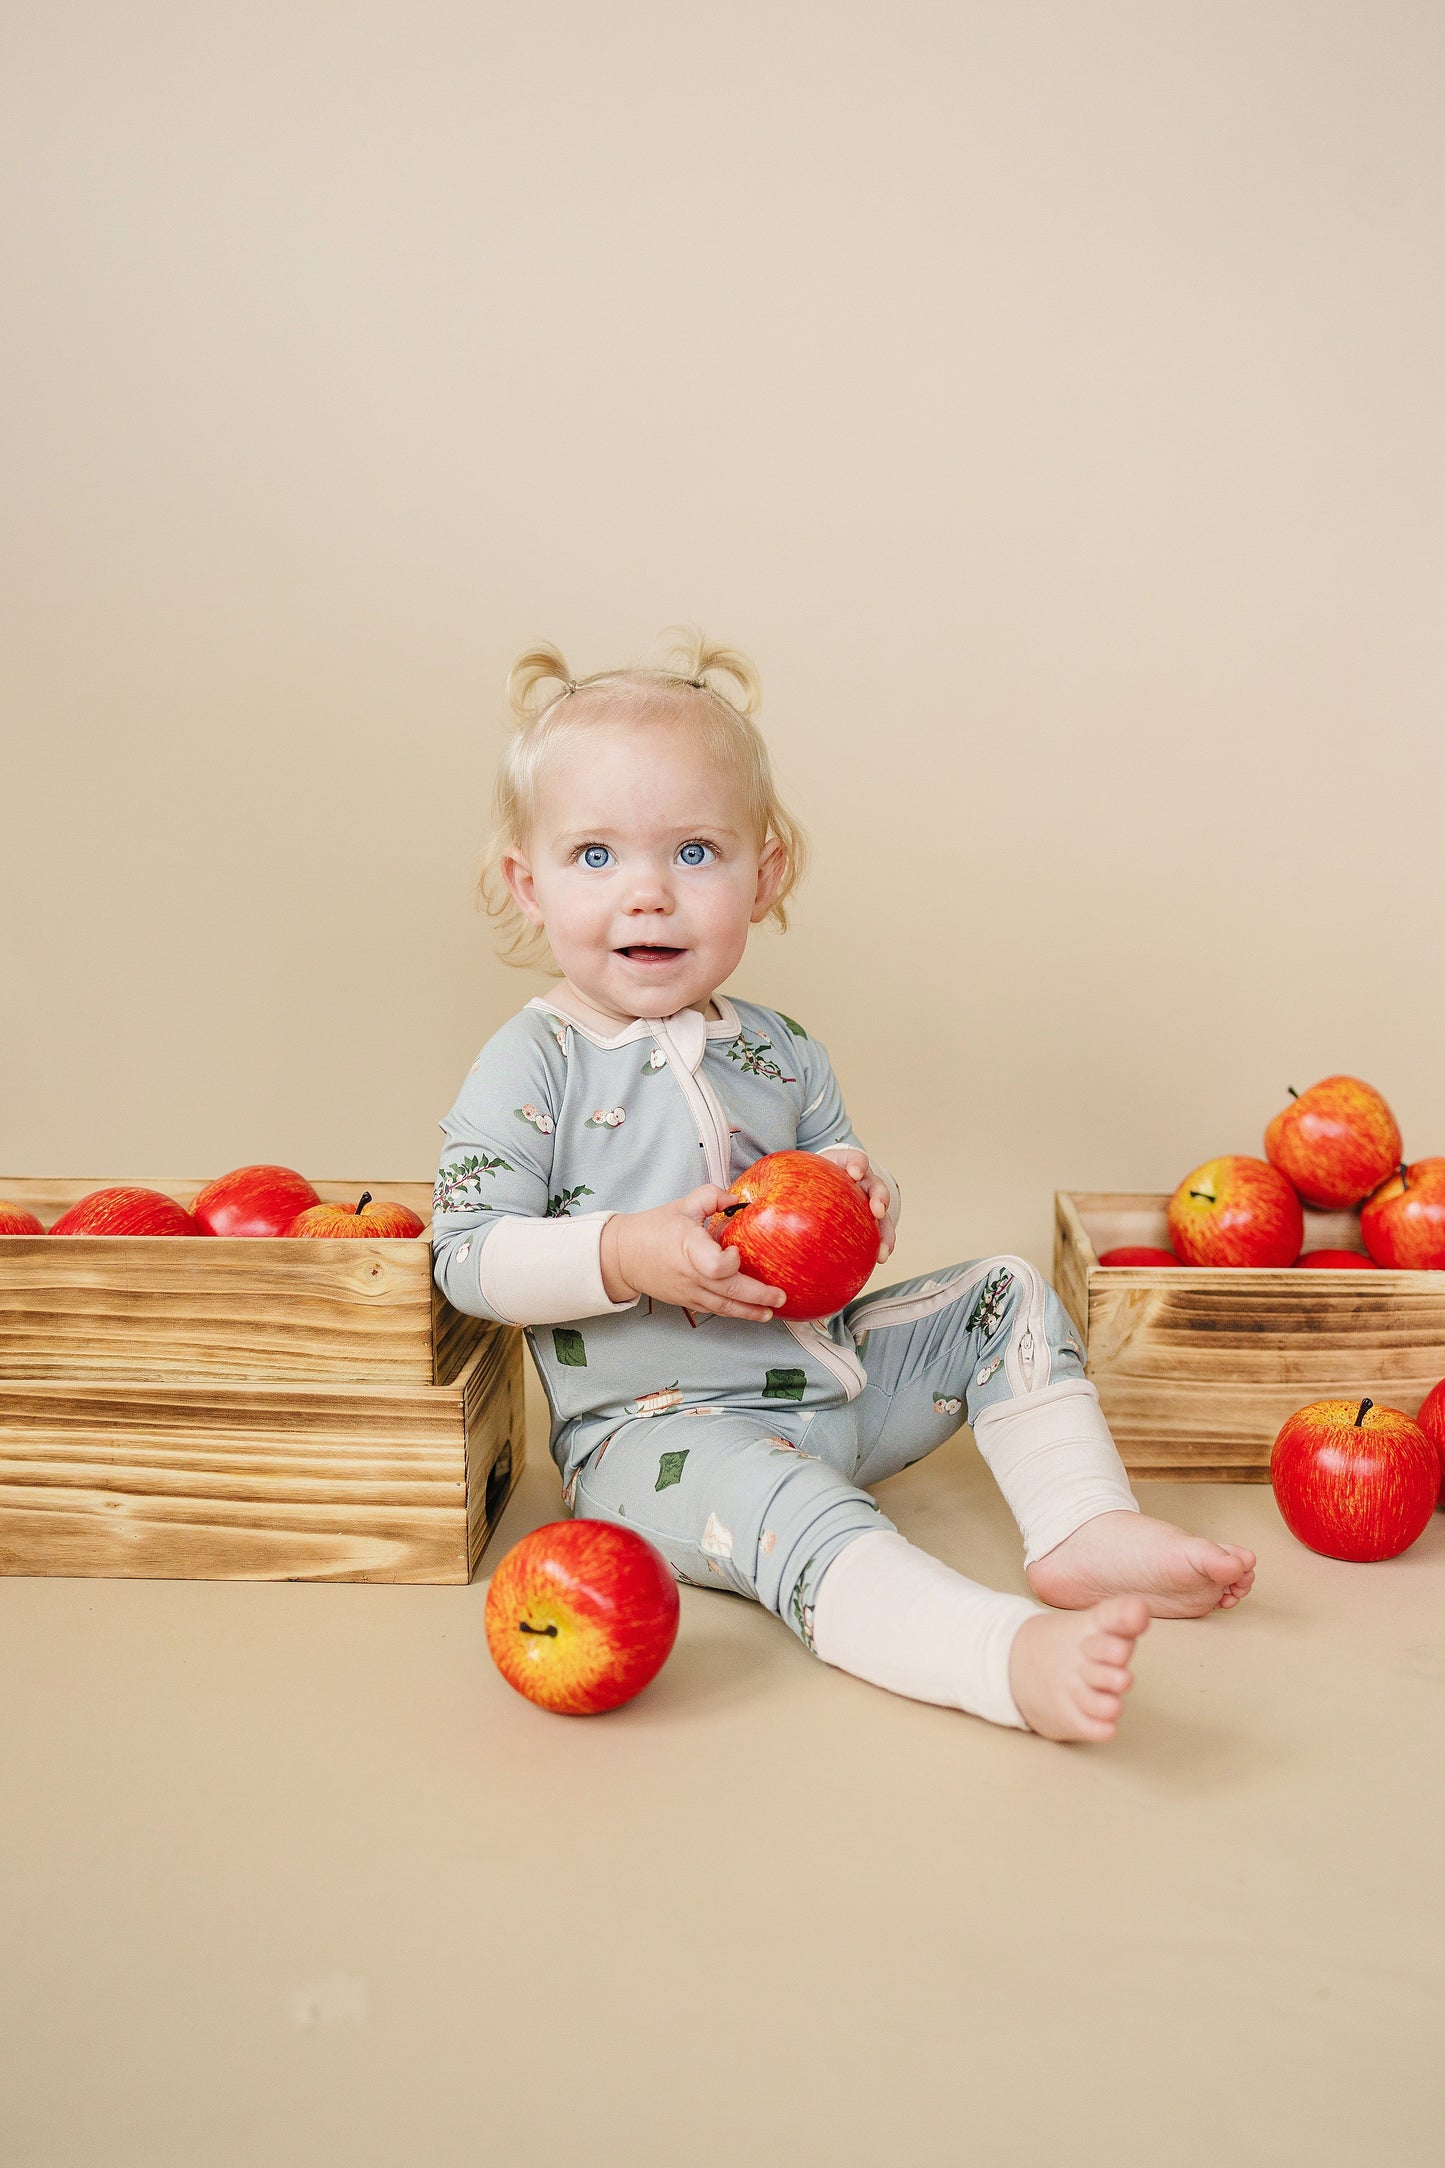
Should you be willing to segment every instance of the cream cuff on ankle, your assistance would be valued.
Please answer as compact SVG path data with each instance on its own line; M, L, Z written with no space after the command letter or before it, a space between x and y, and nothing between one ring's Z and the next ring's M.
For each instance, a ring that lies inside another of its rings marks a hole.
M1098 1401L1097 1387L1089 1380L1072 1378L988 1407L972 1424L975 1441L1024 1537L1026 1567L1035 1562L1087 1521L1106 1511L1140 1511Z
M901 1695L969 1711L1001 1725L1027 1729L1009 1688L1009 1657L1018 1627L1042 1608L1029 1600L982 1587L915 1546L895 1530L880 1530L860 1535L846 1545L822 1575L813 1611L814 1652L825 1662Z

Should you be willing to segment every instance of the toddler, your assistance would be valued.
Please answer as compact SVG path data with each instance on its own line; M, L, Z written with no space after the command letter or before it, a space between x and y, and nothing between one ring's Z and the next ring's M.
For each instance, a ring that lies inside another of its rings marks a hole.
M1253 1580L1254 1556L1140 1514L1065 1311L1034 1266L1011 1254L962 1263L861 1296L828 1321L790 1321L782 1291L751 1279L702 1226L734 1176L765 1152L796 1148L829 1156L862 1186L878 1222L880 1262L893 1250L899 1185L854 1133L824 1045L790 1016L719 992L742 959L750 926L771 916L783 927L804 839L778 800L755 716L758 684L744 657L695 640L673 668L623 668L576 681L550 646L522 657L508 685L518 724L497 779L495 836L482 889L515 964L555 961L556 990L533 998L482 1049L444 1122L433 1228L436 1283L458 1310L523 1327L544 1385L567 1511L626 1524L658 1546L681 1581L751 1596L783 1619L820 1659L893 1690L1065 1741L1113 1737L1136 1643L1150 1616L1193 1617L1238 1603ZM906 1541L867 1488L931 1452L966 1421L1022 1532L1027 1581L1041 1603L983 1588Z

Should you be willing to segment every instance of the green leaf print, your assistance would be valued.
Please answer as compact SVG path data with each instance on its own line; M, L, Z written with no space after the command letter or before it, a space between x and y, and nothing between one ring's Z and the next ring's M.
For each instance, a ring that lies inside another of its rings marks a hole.
M767 1369L762 1397L802 1401L806 1388L806 1372L798 1366Z
M570 1189L549 1197L544 1216L549 1217L569 1216L571 1204L581 1197L594 1194L593 1190L585 1184L580 1184Z
M788 1029L796 1038L805 1039L810 1036L803 1026L784 1012L776 1012Z
M680 1483L684 1464L688 1456L689 1448L662 1453L659 1462L659 1470L655 1486L657 1492Z
M494 1177L497 1171L516 1171L504 1158L490 1156L483 1152L453 1162L439 1172L434 1188L434 1209L440 1212L493 1209L478 1196L469 1196L465 1193L474 1186L479 1190L482 1176Z
M772 1059L772 1042L765 1037L758 1036L750 1040L746 1031L740 1031L737 1038L726 1046L725 1052L728 1059L740 1065L743 1071L775 1080L790 1082L797 1081L794 1077L785 1075L776 1061Z
M574 1328L553 1327L554 1349L558 1363L570 1367L587 1367L587 1358L583 1334Z

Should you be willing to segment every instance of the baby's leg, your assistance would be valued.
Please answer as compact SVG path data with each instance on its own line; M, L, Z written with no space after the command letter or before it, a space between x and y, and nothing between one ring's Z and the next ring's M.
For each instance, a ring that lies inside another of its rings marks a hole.
M1127 1679L1127 1649L1145 1621L1115 1604L1064 1622L1025 1599L984 1589L905 1541L870 1498L827 1461L800 1450L783 1432L771 1433L751 1414L709 1409L628 1422L597 1448L578 1472L572 1498L576 1512L629 1526L658 1546L681 1579L752 1596L776 1613L821 1659L904 1695L952 1706L1054 1738L1110 1737Z
M967 1419L1024 1537L1027 1575L1036 1594L1054 1606L1081 1610L1112 1594L1140 1593L1156 1616L1196 1616L1237 1603L1253 1581L1254 1555L1240 1547L1220 1545L1140 1513L1085 1369L1077 1337L1052 1287L1022 1258L1003 1255L867 1295L848 1307L844 1319L865 1361L869 1383L858 1407L870 1428L857 1479L877 1482L940 1442L939 1428Z

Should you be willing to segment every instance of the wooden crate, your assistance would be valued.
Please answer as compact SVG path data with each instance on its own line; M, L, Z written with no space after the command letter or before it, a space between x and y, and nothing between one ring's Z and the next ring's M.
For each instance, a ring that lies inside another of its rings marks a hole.
M524 1465L522 1334L455 1311L434 1286L430 1237L299 1242L205 1237L51 1237L0 1238L0 1572L168 1578L323 1579L466 1582ZM30 1207L47 1226L82 1194L126 1180L190 1204L202 1182L118 1176L66 1182L0 1176L0 1197ZM430 1216L429 1184L316 1182L324 1201L357 1200L364 1188Z
M1367 1397L1413 1414L1445 1369L1445 1272L1149 1267L1103 1268L1097 1255L1124 1243L1167 1247L1166 1194L1057 1193L1054 1286L1086 1341L1087 1367L1129 1472L1142 1476L1239 1481L1267 1481L1272 1442L1287 1416L1313 1399ZM1316 1211L1305 1207L1305 1248L1359 1248L1358 1215Z

